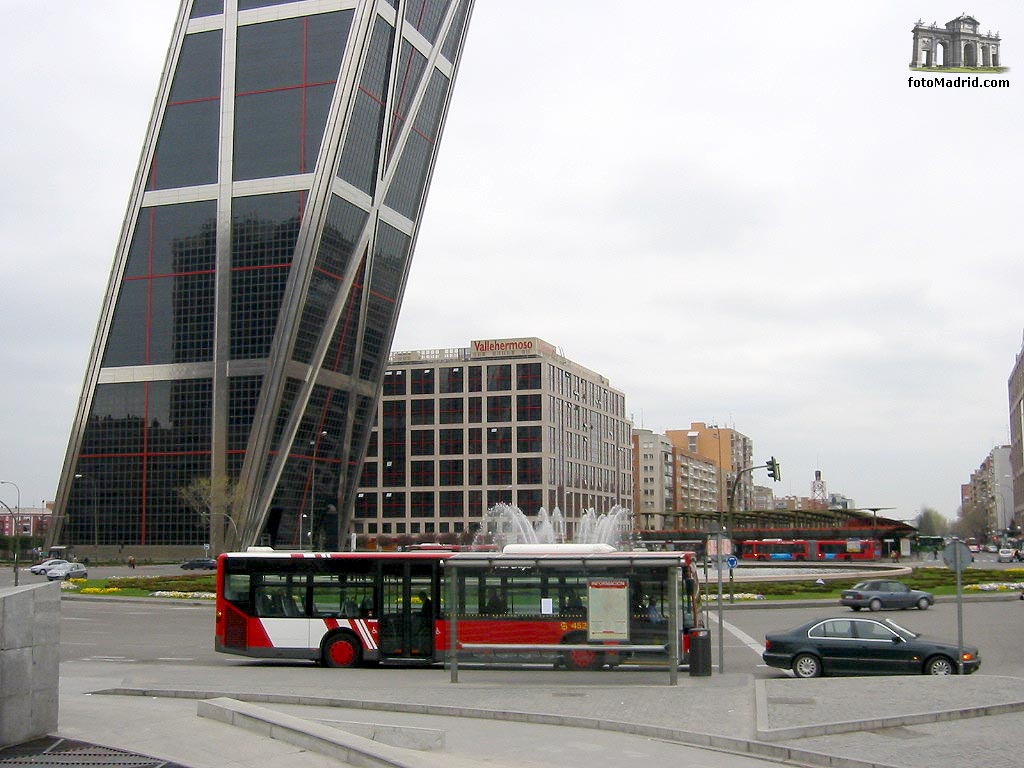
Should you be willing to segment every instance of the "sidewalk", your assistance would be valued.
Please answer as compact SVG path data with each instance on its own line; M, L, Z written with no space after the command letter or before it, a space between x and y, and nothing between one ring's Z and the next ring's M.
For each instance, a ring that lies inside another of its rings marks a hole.
M190 768L248 766L313 768L351 764L404 765L408 767L523 764L502 760L488 751L490 740L505 739L503 750L520 755L537 745L530 729L555 727L572 739L603 739L618 733L806 765L834 765L837 757L848 767L932 768L960 756L970 765L1009 768L1020 763L1004 746L1008 735L1024 729L1024 680L977 674L961 678L895 677L800 680L785 678L758 680L744 673L692 678L682 673L678 686L664 684L664 673L623 670L588 673L522 669L513 685L508 685L508 670L460 669L460 683L452 684L443 669L307 670L291 666L237 666L213 671L163 667L125 675L115 667L93 675L79 663L62 678L59 733L61 737L147 755ZM388 738L360 736L351 722L393 726L400 733L414 729L440 731L444 748L425 751L393 745ZM323 734L351 750L346 761L314 752ZM591 754L559 759L560 768L591 767ZM15 765L54 765L41 756L41 762L19 762ZM79 762L84 765L128 764Z

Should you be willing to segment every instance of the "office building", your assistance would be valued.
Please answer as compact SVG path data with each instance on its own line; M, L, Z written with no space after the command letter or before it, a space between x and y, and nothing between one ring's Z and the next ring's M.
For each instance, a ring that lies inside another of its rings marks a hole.
M263 541L282 547L337 546L349 528L358 480L473 0L182 0L117 249L58 489L53 541L136 556L208 544L214 551Z
M473 340L469 347L392 353L356 498L354 532L369 538L403 536L442 539L477 531L486 511L500 502L512 504L533 518L542 507L549 512L559 509L565 517L570 538L583 511L607 512L616 504L630 509L633 493L629 422L625 415L625 396L610 385L608 379L559 354L556 348L542 339L528 338Z

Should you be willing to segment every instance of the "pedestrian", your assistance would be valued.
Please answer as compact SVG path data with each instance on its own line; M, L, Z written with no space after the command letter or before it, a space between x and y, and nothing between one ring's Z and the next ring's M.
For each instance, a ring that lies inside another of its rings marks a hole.
M136 565L136 561L134 555L130 555L128 558L128 563L129 569L135 569Z

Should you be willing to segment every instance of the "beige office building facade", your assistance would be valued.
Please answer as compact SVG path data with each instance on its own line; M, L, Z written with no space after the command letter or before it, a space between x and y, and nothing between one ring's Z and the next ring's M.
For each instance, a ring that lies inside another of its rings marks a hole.
M501 502L514 504L531 518L541 509L562 511L570 538L583 511L607 512L616 505L632 508L631 422L625 416L625 397L603 376L563 356L554 345L535 337L473 340L468 347L395 352L390 358L356 498L353 530L356 535L449 539L477 531L487 510Z

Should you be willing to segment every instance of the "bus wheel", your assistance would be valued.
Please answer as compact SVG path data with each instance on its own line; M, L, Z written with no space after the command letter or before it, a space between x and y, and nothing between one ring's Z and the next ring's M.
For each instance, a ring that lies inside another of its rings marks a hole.
M355 666L359 663L361 654L359 645L352 636L341 634L328 639L323 648L323 658L325 666L336 668L349 667Z

